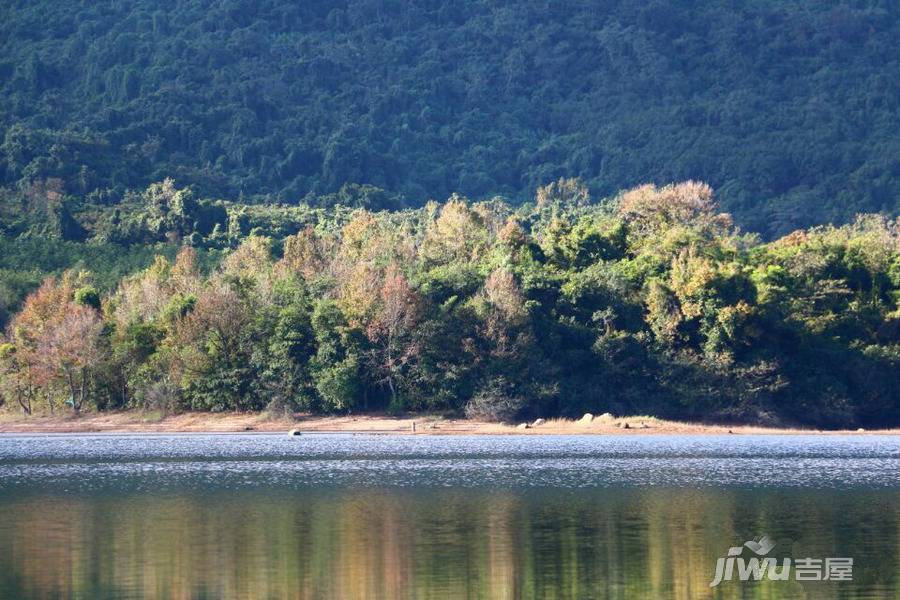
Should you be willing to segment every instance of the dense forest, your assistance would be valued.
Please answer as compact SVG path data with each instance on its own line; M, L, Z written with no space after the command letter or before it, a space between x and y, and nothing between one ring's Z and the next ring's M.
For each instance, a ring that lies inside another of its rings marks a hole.
M362 195L371 208L419 207L457 192L476 199L502 195L514 205L529 200L535 188L562 177L581 177L594 197L608 197L642 182L664 183L692 179L709 182L739 226L770 239L817 224L852 222L856 213L898 214L900 193L900 10L893 0L805 1L532 0L452 2L445 0L333 0L326 2L171 0L79 1L17 0L0 5L0 185L19 198L50 179L59 183L61 192L104 207L128 201L129 193L171 176L203 197L330 207L347 183L368 190Z
M335 0L324 2L174 0L91 2L4 2L0 19L0 403L25 413L106 409L443 412L497 420L604 412L823 426L900 424L900 9L891 1L570 1Z
M710 186L692 181L668 186L643 185L597 203L585 183L562 179L538 189L532 201L514 206L498 198L474 202L457 195L413 209L378 211L340 202L382 193L370 187L344 186L326 207L245 204L201 200L169 179L128 195L118 205L70 212L53 179L30 189L30 200L4 197L0 288L9 298L6 334L0 341L0 397L10 410L30 412L142 408L166 412L186 410L355 411L428 411L499 420L590 412L647 413L669 417L833 426L900 425L900 220L867 214L846 225L816 227L767 242L740 231L717 205Z

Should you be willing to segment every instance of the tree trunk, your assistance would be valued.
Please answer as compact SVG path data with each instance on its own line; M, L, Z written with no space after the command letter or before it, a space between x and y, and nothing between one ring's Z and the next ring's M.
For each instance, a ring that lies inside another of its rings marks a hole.
M392 375L388 375L387 381L388 385L391 395L391 403L394 408L396 408L397 396L393 379Z
M32 410L30 397L27 397L24 392L19 392L17 395L17 400L23 410L25 415L32 415Z
M67 368L65 371L70 392L70 397L72 404L73 412L78 413L78 407L76 399L76 395L77 391L74 379L72 373L71 369Z
M87 387L88 377L88 373L86 368L82 367L81 371L80 382L80 387L79 398L76 406L74 406L76 413L79 413L83 406L86 398Z
M391 396L391 402L392 408L397 409L397 396L394 383L393 370L394 372L393 355L392 349L393 347L393 335L389 332L387 340L386 350L387 362L386 360L387 374L387 381Z

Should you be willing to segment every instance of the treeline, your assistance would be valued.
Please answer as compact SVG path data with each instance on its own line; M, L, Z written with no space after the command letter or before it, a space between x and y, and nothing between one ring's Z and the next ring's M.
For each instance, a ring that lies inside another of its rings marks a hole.
M182 244L196 248L201 271L207 272L220 261L223 254L235 248L250 234L281 240L313 224L335 231L360 207L373 210L399 206L395 198L372 186L345 184L336 193L323 196L312 205L255 204L198 198L192 188L176 187L173 180L167 179L139 191L128 191L120 201L109 203L93 198L66 193L62 179L51 178L14 189L0 187L0 331L5 325L10 313L17 311L26 295L36 289L47 274L58 274L67 269L92 272L94 283L102 290L113 288L123 276L147 266L158 253L172 260Z
M719 213L708 185L690 182L658 188L649 184L594 205L585 186L574 180L561 180L538 191L535 203L516 209L499 200L471 203L458 196L414 210L375 213L363 209L309 210L297 232L280 238L249 233L215 265L200 266L203 251L185 244L172 260L160 255L150 267L125 277L106 293L91 272L68 272L45 280L11 317L0 351L0 388L5 404L23 412L96 409L348 411L437 411L503 420L539 415L576 415L583 412L648 413L669 417L803 423L824 426L887 425L900 423L900 223L875 215L861 216L851 225L799 231L767 245L735 229L728 215ZM179 192L167 181L166 194Z
M516 202L528 200L536 187L560 177L582 177L596 197L612 195L638 181L666 182L697 178L712 184L739 225L772 238L811 225L851 221L855 213L898 213L900 193L900 54L900 9L894 0L735 2L728 0L593 0L554 1L334 0L298 3L285 0L135 0L108 2L32 0L0 6L0 185L17 188L57 177L71 194L110 204L169 175L207 197L313 204L338 192L346 182L374 185L412 207L457 191L474 198L500 194Z

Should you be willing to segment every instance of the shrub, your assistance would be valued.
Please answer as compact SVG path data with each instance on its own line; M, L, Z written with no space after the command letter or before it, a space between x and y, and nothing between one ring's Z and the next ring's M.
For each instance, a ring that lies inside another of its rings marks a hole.
M480 387L465 407L465 414L467 418L487 421L500 422L514 420L522 411L525 406L525 402L523 398L509 393L509 387L505 379L501 377L496 377Z

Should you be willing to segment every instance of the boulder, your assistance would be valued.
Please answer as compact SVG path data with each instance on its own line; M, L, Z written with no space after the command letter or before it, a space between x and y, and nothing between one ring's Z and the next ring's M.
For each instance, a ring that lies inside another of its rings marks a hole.
M610 421L614 420L614 416L610 413L606 412L597 417L599 420L606 421Z
M583 424L587 424L591 423L594 419L594 417L591 413L587 413L583 415L583 417L578 421Z
M537 427L543 425L546 421L542 418L538 418L532 423L532 427Z
M530 427L531 426L527 423L521 423L515 427L518 429L529 429Z
M291 429L288 433L289 436L297 436L301 435L301 431L298 429Z

